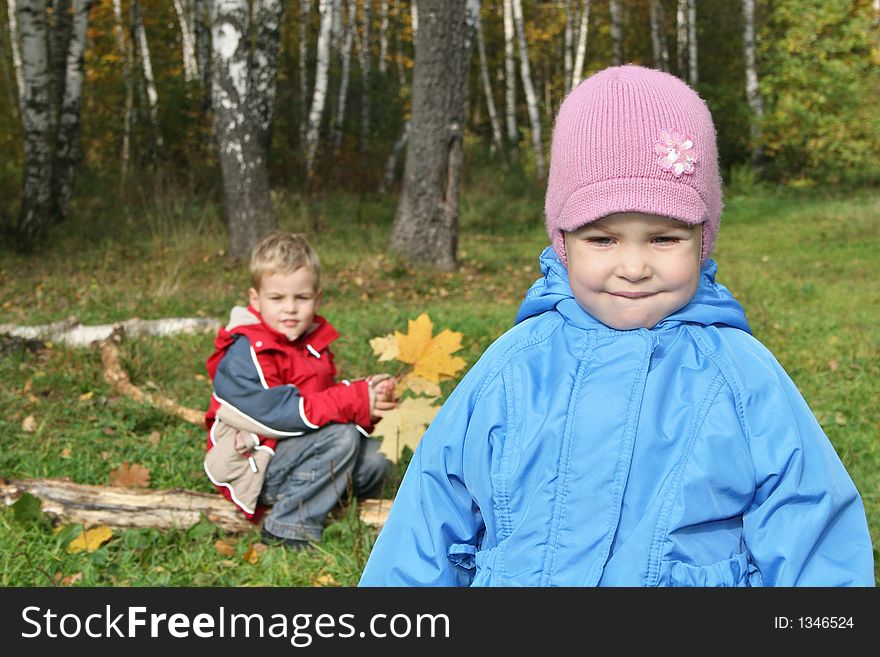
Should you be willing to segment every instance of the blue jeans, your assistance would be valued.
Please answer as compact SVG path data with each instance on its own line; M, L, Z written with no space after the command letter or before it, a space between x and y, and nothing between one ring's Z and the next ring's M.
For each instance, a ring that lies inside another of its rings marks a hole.
M378 495L391 464L389 460L378 451L379 441L365 437L351 424L330 424L305 435L281 440L276 444L275 453L269 463L259 502L272 507L264 520L263 528L274 536L291 539L319 541L326 516L346 493L350 484L354 496Z

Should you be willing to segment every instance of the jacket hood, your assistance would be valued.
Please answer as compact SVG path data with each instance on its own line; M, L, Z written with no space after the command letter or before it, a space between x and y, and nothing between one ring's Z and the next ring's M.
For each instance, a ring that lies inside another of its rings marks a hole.
M559 259L552 247L546 247L539 258L542 275L528 290L516 316L516 323L555 308L569 321L583 328L590 329L609 328L581 308L572 292L566 267ZM695 295L688 304L659 322L654 329L665 328L684 323L704 325L724 325L738 328L751 333L743 308L726 287L715 281L717 266L713 260L706 258L701 267L699 283Z

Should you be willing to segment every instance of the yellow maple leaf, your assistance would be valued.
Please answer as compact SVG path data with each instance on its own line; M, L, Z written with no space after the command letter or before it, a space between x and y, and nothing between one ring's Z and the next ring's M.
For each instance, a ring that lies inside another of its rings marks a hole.
M104 525L85 530L68 545L67 550L71 554L83 551L93 552L104 543L108 541L113 535L112 529Z
M374 429L373 436L383 438L379 450L395 463L398 461L404 446L408 446L411 450L415 450L425 430L441 407L433 405L436 399L423 397L405 398L396 409L386 412Z
M380 362L392 360L398 358L399 354L399 348L395 334L388 334L388 335L371 339L369 343L372 348L374 353Z
M414 365L413 374L438 384L442 378L451 378L466 364L462 358L450 356L454 352L461 348L462 333L445 329L432 338L433 324L426 312L414 320L409 320L407 335L395 330L394 336L399 349L398 360Z

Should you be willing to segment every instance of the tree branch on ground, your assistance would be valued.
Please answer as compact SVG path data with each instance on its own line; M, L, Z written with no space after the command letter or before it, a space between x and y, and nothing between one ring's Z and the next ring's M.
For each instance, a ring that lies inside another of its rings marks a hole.
M205 411L185 407L161 394L145 392L130 382L128 374L121 365L117 346L124 338L124 331L121 327L114 330L110 336L99 343L104 376L105 380L120 393L137 401L146 403L193 424L202 425L204 421Z
M66 523L81 523L87 526L98 525L121 528L153 527L159 529L188 528L196 524L204 517L226 531L240 533L253 528L254 524L247 521L236 507L217 494L201 493L178 489L148 490L79 484L63 479L29 479L8 481L0 477L0 496L6 506L13 504L26 492L40 499L42 511ZM377 499L357 500L359 516L364 523L377 526L383 525L391 506L391 500Z
M75 316L50 324L31 326L23 326L15 324L0 324L0 334L4 333L21 338L46 340L71 347L89 347L93 342L107 339L117 327L123 329L128 336L165 336L181 333L189 334L206 333L215 333L221 324L218 320L207 318L166 318L151 320L133 318L112 324L96 325L82 325Z

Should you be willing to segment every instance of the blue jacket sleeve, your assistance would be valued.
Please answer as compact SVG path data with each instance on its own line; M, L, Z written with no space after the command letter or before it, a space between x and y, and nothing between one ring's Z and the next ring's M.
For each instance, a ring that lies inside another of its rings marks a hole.
M863 504L854 484L803 397L782 367L772 357L751 379L769 381L769 385L753 386L747 385L743 400L744 421L756 474L756 494L743 519L744 541L764 586L874 586L873 552Z
M500 422L504 417L504 391L498 380L487 382L483 363L478 363L456 387L420 441L406 472L386 522L371 553L359 586L468 586L473 578L473 556L479 548L488 522L493 528L490 481L492 455L502 434Z
M306 420L302 411L302 397L295 386L287 385L268 387L252 358L250 344L246 337L240 335L231 346L218 365L214 379L214 395L219 401L244 418L263 428L265 436L282 438L301 435L315 428Z

